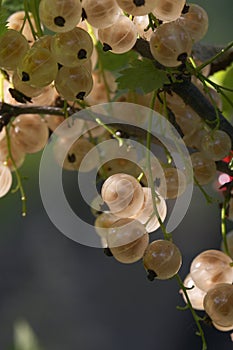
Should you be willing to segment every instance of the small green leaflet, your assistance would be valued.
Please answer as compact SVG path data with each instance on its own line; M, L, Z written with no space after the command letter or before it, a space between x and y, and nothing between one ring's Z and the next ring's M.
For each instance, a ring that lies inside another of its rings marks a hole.
M98 54L98 58L101 63L102 68L106 70L113 71L117 71L123 67L127 66L129 63L136 59L138 55L136 52L132 51L122 54L115 54L109 51L104 53L102 44L99 41L96 47Z
M120 71L121 76L116 79L116 81L118 84L118 88L121 89L136 90L141 89L145 94L163 87L164 84L169 84L170 82L167 76L167 73L161 70L157 69L154 65L152 60L146 59L141 60L136 60L130 63L130 66Z

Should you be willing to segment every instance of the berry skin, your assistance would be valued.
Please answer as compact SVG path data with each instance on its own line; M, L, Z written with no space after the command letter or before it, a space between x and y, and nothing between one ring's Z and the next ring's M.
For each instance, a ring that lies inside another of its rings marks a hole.
M230 265L232 261L231 258L224 253L218 250L208 250L204 251L197 256L195 258L192 262L190 269L190 273L193 280L197 287L206 292L213 287L220 283L233 283L233 269Z
M149 244L149 245L145 252L143 259L144 266L146 270L150 273L150 272L158 279L164 280L173 277L179 270L181 266L182 261L182 257L180 252L177 246L173 243L169 241L165 240L156 240Z
M196 179L200 185L205 185L209 183L215 178L216 174L216 165L214 161L210 159L206 158L204 154L200 152L196 152L192 154L191 155L191 160L192 162L194 175Z
M88 33L82 28L77 27L72 30L64 33L58 33L52 38L51 43L51 51L57 62L65 66L70 67L74 67L83 64L89 60L92 54L93 50L93 43L92 39Z
M141 16L149 14L155 8L156 4L155 5L155 0L116 0L120 8L124 11L134 16Z
M175 22L168 22L170 23L165 23L159 26L156 30L152 35L150 39L150 49L152 54L157 61L163 65L169 67L175 67L180 65L181 63L179 60L180 55L185 54L190 55L192 47L192 40L189 34L180 26Z
M138 182L133 176L121 173L119 173L111 176L105 181L102 187L101 194L104 201L109 207L112 213L117 216L121 218L128 218L138 213L142 207L144 199L143 191L141 186Z
M166 22L174 21L179 17L180 17L182 11L185 4L185 0L155 0L156 5L153 11L152 12L156 17L156 18Z
M207 134L202 138L200 147L202 152L204 153L206 157L214 160L215 161L221 160L229 154L231 150L231 139L229 135L223 131L219 130L217 130Z
M71 30L76 27L80 20L81 19L82 7L80 0L41 0L39 7L39 15L42 22L46 27L52 31L57 32L65 32Z
M15 30L11 29L8 29L0 38L0 67L7 70L15 70L23 57L29 49L29 45L26 39L22 34Z
M48 49L40 48L31 48L26 54L23 58L18 67L17 71L20 78L23 82L27 83L32 86L37 87L44 87L50 84L56 77L58 70L57 62L51 53Z
M121 219L112 224L109 230L107 238L108 245L112 253L116 260L123 263L133 263L141 259L148 245L149 241L149 236L145 229L143 225L136 220L128 219Z
M9 191L11 187L12 183L12 174L8 166L0 162L0 198L4 197Z
M177 23L183 27L189 34L194 42L196 42L202 39L205 35L208 29L208 16L205 10L200 6L196 4L189 4L189 9L187 13L183 14L177 19Z
M84 67L82 66L71 67L67 67L63 66L58 72L55 81L55 87L58 93L66 100L70 101L74 101L78 99L83 100L85 96L89 94L92 89L93 85L93 81L91 73Z
M190 288L192 289L187 289L186 291L193 307L194 309L199 310L204 310L204 306L203 303L206 292L203 291L196 286L190 274L188 274L185 279L183 283L186 288ZM182 295L185 302L187 303L186 297L185 296L182 290L180 292Z
M110 26L117 22L121 11L117 4L115 0L84 0L82 1L82 5L85 15L85 19L95 28L105 28Z
M207 314L209 315L213 322L222 327L232 327L233 321L233 285L226 283L220 283L208 291L204 299L204 308Z
M81 169L82 172L88 172L92 170L97 166L98 162L98 152L94 149L93 157L85 159L85 161L82 161L89 151L91 151L94 147L94 145L86 139L81 137L76 140L71 146L68 150L68 152L66 151L67 147L67 144L70 144L70 140L69 137L65 138L59 137L54 145L54 155L56 160L58 164L66 170L72 171L76 171Z
M136 27L133 23L128 17L122 15L118 17L118 21L111 26L103 29L99 29L98 32L99 40L102 42L104 51L108 51L110 50L114 53L118 54L125 53L131 50L135 44L137 39L137 32Z
M12 125L12 131L11 136L17 146L21 150L26 153L36 153L44 148L48 140L49 134L47 125L44 121L39 115L33 115L35 114L29 115L21 115L17 117L14 121Z

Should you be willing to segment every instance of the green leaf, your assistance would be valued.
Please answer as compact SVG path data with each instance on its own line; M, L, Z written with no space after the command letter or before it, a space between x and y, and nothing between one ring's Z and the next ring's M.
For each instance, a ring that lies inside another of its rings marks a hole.
M7 17L11 15L12 14L17 11L22 10L24 9L23 2L24 1L14 0L4 0L2 1L1 1L3 5L7 12Z
M217 72L209 78L216 83L230 89L233 89L233 64L226 69L227 70L222 70ZM222 97L222 112L226 118L227 118L231 121L232 121L233 115L233 110L232 106L227 99L223 96ZM232 100L233 96L233 92L229 91L223 90L224 94L228 97L229 100Z
M7 30L7 24L8 12L6 8L1 5L0 8L0 36L4 34Z
M116 82L118 83L118 89L138 90L142 90L145 94L163 87L164 84L168 84L169 80L165 71L160 70L156 68L151 60L147 59L141 60L136 60L131 63L129 67L124 69L120 72L121 76L117 78Z
M116 71L126 66L131 62L136 59L138 55L136 52L132 51L122 54L115 54L109 51L104 53L102 44L99 41L96 47L98 54L98 58L101 63L102 68L106 70L112 71Z

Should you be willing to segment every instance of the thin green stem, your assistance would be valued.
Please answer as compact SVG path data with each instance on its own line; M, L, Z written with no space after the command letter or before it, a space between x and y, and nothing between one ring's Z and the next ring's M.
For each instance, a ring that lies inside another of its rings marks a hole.
M162 221L157 209L156 199L159 200L159 197L156 192L155 189L152 172L151 167L151 160L150 155L151 157L151 150L150 152L151 146L151 138L152 124L153 112L156 98L157 94L157 91L155 91L152 97L150 106L151 112L149 116L146 143L146 150L147 148L146 157L146 161L148 170L149 180L149 187L151 188L152 196L153 207L154 211L154 215L156 215L165 239L170 240L171 239L171 235L167 233L163 221Z
M198 329L198 333L197 334L201 337L202 341L202 350L206 350L207 348L207 344L205 338L204 332L201 326L200 321L201 319L193 308L187 292L187 288L184 285L178 273L173 277L177 280L177 281L179 285L185 296L186 302L189 308L194 319Z
M8 126L4 129L6 129L6 135L8 151L8 157L11 161L13 166L17 182L16 190L19 190L20 192L21 199L22 205L22 216L25 217L27 213L26 205L26 201L27 201L24 189L22 183L22 179L19 171L17 167L14 159L12 154L10 137L9 132L9 126Z
M229 248L228 246L227 237L226 232L227 234L226 225L226 208L229 202L229 196L227 196L224 201L222 205L221 212L221 232L223 241L224 249L225 253L230 256Z
M233 42L230 42L229 44L218 53L212 57L208 60L204 62L204 63L197 67L197 69L199 72L205 67L209 64L210 64L220 57L221 56L231 48L233 47Z
M153 179L151 167L150 155L151 139L152 119L154 106L156 97L156 93L154 93L151 102L151 108L152 112L149 116L148 126L147 137L147 143L146 141L147 148L147 152L146 156L148 169L149 171L149 186L151 189L152 193L155 193L155 189ZM206 350L207 348L206 342L203 330L200 323L200 318L197 314L193 308L185 287L178 273L174 277L177 281L185 296L186 297L187 305L191 312L198 329L198 334L201 338L202 340L202 350ZM158 213L155 196L152 195L152 196L154 211L157 217L160 224L161 229L166 240L171 240L171 236L167 231Z
M43 29L42 31L41 24L39 14L39 0L33 0L27 1L29 0L24 0L24 7L32 32L33 36L39 37L43 36ZM29 14L29 10L32 14L35 22L37 32L35 32L35 31L31 22L31 20Z
M94 118L98 125L102 126L103 127L113 136L114 136L115 139L118 140L120 148L123 144L123 139L117 135L116 136L115 130L109 127L104 123L99 119L101 118Z

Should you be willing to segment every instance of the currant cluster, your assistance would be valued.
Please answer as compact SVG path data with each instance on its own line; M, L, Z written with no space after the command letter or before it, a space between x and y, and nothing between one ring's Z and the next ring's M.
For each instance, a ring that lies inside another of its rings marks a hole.
M214 326L221 331L228 331L233 329L233 267L231 258L220 250L206 250L195 257L191 264L190 271L184 281L184 285L187 289L186 291L193 307L198 310L205 310L211 319ZM185 301L187 301L183 292L182 293Z
M101 194L103 201L108 205L109 210L102 213L98 216L95 222L95 227L98 234L102 240L103 246L109 248L115 259L123 263L132 263L142 259L145 268L148 272L148 278L152 280L155 278L162 279L167 279L173 277L178 271L181 265L182 260L181 253L173 242L166 240L156 240L149 243L149 233L153 232L158 229L165 219L167 214L167 208L165 199L160 194L156 192L153 200L151 188L147 187L142 187L138 181L131 175L121 173L117 173L109 177L104 183L101 190Z
M92 89L93 81L91 72L94 61L92 64L93 43L92 39L86 30L77 26L81 20L82 6L79 0L69 1L55 1L52 6L50 1L41 1L39 11L41 20L46 27L56 33L52 35L42 35L36 41L36 24L33 16L22 11L12 14L8 19L8 28L0 38L0 66L7 76L3 90L5 102L16 104L30 102L34 105L54 105L56 98L60 95L64 99L71 101L84 98ZM54 116L27 115L23 114L13 120L7 133L4 127L1 133L0 142L0 161L5 170L1 172L1 197L9 191L11 182L11 175L9 171L14 171L22 165L26 154L38 152L44 148L48 140L49 134L49 129L53 131L64 118L58 118Z

